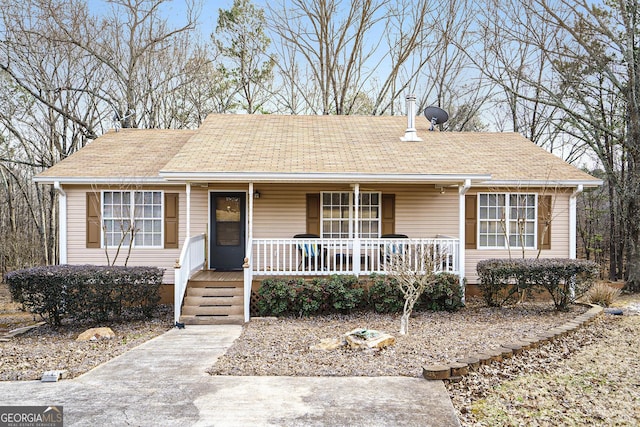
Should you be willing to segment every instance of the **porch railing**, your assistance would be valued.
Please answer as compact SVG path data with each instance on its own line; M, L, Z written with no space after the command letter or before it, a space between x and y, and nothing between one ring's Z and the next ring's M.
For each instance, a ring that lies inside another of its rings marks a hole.
M288 238L284 239L252 239L252 269L254 275L312 275L385 273L394 260L401 259L403 263L413 269L422 271L429 266L436 272L450 272L455 274L459 273L459 239L449 238L389 239L385 238L363 239L347 239Z
M204 268L205 262L205 254L206 238L205 233L190 237L186 240L184 244L174 272L174 314L175 322L178 322L181 314L181 308L188 281L195 272Z

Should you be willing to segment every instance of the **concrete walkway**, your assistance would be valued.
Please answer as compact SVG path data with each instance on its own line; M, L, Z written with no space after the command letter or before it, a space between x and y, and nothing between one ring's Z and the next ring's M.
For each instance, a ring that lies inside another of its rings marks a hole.
M442 382L403 377L246 377L210 376L205 372L226 350L241 333L241 326L188 326L183 330L172 330L75 379L55 383L27 382L0 382L0 405L63 405L65 426L111 425L160 426L437 426L459 426L453 407Z

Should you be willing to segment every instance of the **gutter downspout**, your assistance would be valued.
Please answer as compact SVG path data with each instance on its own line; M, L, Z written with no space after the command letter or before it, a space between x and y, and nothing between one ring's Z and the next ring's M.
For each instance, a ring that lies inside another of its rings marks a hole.
M59 248L59 264L67 264L68 260L67 251L67 194L62 188L59 181L54 181L54 188L59 196L58 200L59 214L58 212L59 220L59 240L58 244Z
M459 234L458 272L462 294L462 302L464 305L466 292L465 285L465 264L466 260L465 253L466 242L465 235L465 214L466 208L465 197L467 192L471 187L471 179L465 179L464 184L459 187L459 229L458 236Z
M575 259L577 255L577 197L582 193L584 188L582 184L577 186L575 191L571 194L569 202L569 259Z
M577 255L577 198L583 191L583 186L581 183L571 195L569 202L569 259L576 259ZM573 300L575 297L575 276L570 287L570 295Z

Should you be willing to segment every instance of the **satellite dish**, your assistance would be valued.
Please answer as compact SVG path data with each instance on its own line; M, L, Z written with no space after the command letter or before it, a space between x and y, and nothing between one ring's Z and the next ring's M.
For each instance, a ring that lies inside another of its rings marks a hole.
M424 111L424 115L431 123L430 129L432 132L435 128L435 125L444 123L448 120L449 116L447 112L439 107L433 106L428 106Z

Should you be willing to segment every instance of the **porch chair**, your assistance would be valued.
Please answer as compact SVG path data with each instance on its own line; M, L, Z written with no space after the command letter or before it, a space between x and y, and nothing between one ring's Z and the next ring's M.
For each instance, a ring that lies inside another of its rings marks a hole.
M402 243L390 242L380 246L380 261L383 266L390 262L393 255L404 254L406 250L406 246ZM381 236L382 239L409 239L408 235L402 234L386 234Z
M301 258L301 260L298 266L298 270L304 265L305 269L310 269L316 265L316 258L319 257L317 264L320 269L324 268L325 260L327 256L327 249L316 243L300 243L296 245ZM313 234L297 234L292 237L295 239L316 239L321 237L319 235Z

